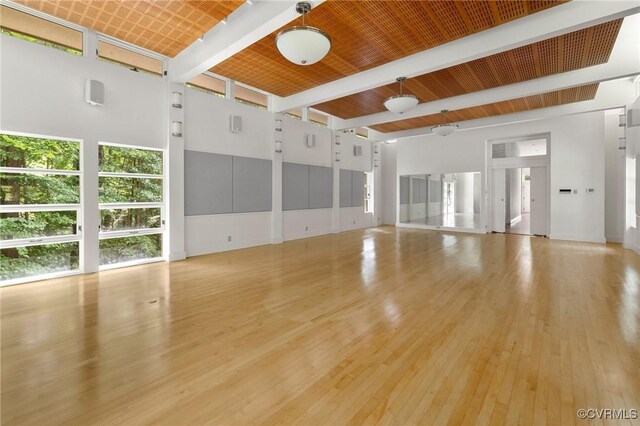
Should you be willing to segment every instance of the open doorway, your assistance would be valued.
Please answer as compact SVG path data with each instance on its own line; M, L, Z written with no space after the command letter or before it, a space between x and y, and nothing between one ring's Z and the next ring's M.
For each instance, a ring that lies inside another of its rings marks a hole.
M495 232L528 235L548 236L549 220L549 187L548 183L549 145L549 135L533 135L528 137L516 138L509 140L501 140L489 141L489 149L488 166L491 171L489 179L491 214L488 224L491 230Z
M493 169L493 188L494 204L493 231L515 234L528 235L547 235L547 191L546 166L532 167Z

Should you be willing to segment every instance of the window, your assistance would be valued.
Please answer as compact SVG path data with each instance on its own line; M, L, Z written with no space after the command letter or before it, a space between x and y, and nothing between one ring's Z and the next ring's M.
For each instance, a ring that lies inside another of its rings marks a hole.
M195 89L203 91L207 93L213 94L218 96L224 98L226 93L226 85L225 81L205 74L200 74L187 82L187 86Z
M98 150L99 160L99 208L100 212L99 253L99 262L102 267L146 260L156 260L163 257L164 210L163 197L163 152L159 150L126 147L101 143Z
M493 159L502 158L527 157L534 156L543 156L547 154L547 139L532 139L528 140L523 140L511 142L495 143L491 145L492 150L491 154Z
M308 114L308 120L312 123L318 125L322 127L327 127L328 125L328 116L314 110L309 109Z
M163 72L163 65L162 61L115 45L99 39L98 44L98 58L124 66L134 71L141 71L161 76Z
M368 139L368 130L364 128L357 128L356 131L356 136L362 139Z
M9 35L24 40L36 43L65 51L71 54L82 56L83 48L83 34L82 32L54 22L28 14L3 5L0 8L0 33Z
M302 109L300 108L295 109L289 110L284 112L284 115L288 117L300 120L302 119Z
M365 197L364 203L365 207L365 213L374 213L374 176L373 171L369 173L365 173L365 187L364 191Z
M268 102L267 95L241 86L235 85L235 99L239 102L245 104L263 109L267 109Z
M6 134L0 134L0 283L9 284L46 275L66 273L79 270L81 229L80 222L81 197L80 142Z

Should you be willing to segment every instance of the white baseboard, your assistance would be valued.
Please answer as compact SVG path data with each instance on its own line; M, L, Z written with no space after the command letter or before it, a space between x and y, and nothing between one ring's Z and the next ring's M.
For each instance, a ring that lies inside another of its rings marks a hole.
M518 216L512 219L511 218L510 225L513 226L520 222L522 218L521 215L518 215Z
M243 241L231 242L224 244L215 244L187 249L186 256L189 257L234 250L264 245L271 244L271 238L260 239Z
M572 241L583 242L602 243L602 244L606 243L606 239L602 236L580 236L572 235L550 234L549 237L550 239Z
M325 235L332 233L332 229L319 229L321 230L309 231L303 231L299 233L295 233L286 237L284 240L286 241L290 241L299 239L308 238Z
M187 255L186 251L181 251L183 252L178 252L170 253L168 257L168 259L170 262L182 260L186 259Z
M607 242L616 243L622 243L623 241L623 237L621 236L610 236L605 235L605 238Z

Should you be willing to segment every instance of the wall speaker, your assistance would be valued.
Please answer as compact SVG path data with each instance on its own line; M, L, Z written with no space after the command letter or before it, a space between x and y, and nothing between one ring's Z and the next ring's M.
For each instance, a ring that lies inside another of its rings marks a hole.
M308 148L312 148L316 146L316 135L314 134L306 134L305 137L305 144Z
M242 129L242 116L232 115L230 117L230 131L233 133L239 133Z
M353 146L353 155L356 156L362 156L362 146L355 145L357 146Z
M86 102L92 105L97 106L104 106L104 83L94 80L86 80L85 89L85 98Z

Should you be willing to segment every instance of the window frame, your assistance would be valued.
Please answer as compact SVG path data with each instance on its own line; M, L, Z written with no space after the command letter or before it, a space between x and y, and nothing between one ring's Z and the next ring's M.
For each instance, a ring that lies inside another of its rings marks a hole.
M158 179L162 181L162 200L158 202L150 202L102 203L98 202L98 263L99 271L114 269L131 266L162 261L166 259L167 254L166 235L166 208L165 203L167 192L166 184L167 182L167 154L165 149L99 141L98 146L109 146L132 149L161 152L162 154L162 174L158 175L153 174L109 172L101 172L98 167L98 180L102 177L108 177L142 179ZM143 258L101 265L100 262L100 241L111 239L133 237L147 235L156 235L158 234L162 235L161 255L153 258ZM160 226L156 228L142 228L125 230L107 231L102 231L101 226L102 210L121 209L143 209L146 208L156 208L160 209ZM100 197L98 188L98 198Z
M0 167L0 173L25 174L35 174L65 176L79 176L78 188L79 194L78 203L66 204L0 204L0 213L41 212L64 211L76 211L76 233L66 235L33 237L8 240L0 240L0 249L18 248L63 243L78 243L79 247L78 254L78 268L73 270L48 273L4 280L0 280L0 287L54 278L77 275L84 273L84 255L83 250L84 242L83 221L84 201L83 197L84 179L83 154L84 146L82 139L0 130L1 134L77 143L79 160L78 165L78 170L38 169L11 167Z

